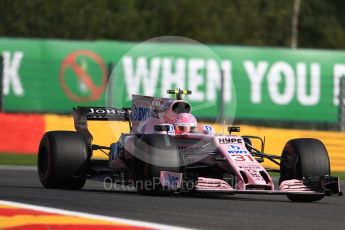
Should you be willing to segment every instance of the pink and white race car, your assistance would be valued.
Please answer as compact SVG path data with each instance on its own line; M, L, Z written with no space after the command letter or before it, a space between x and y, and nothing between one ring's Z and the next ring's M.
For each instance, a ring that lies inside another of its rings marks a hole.
M80 189L84 186L86 179L100 178L105 181L127 185L133 184L138 192L145 194L156 194L216 192L232 194L240 193L245 194L275 194L286 195L291 201L316 201L321 199L326 195L342 195L339 184L339 178L331 176L329 158L325 147L320 140L308 138L294 139L287 142L282 152L281 156L264 153L264 142L260 137L232 135L239 131L239 127L228 127L228 134L216 135L213 127L208 125L198 126L195 118L191 113L192 106L181 98L183 94L191 94L189 90L168 90L168 93L176 95L176 99L132 95L132 108L119 109L106 107L80 107L74 108L74 118L76 131L54 131L48 132L43 136L39 147L38 158L38 170L41 183L45 188L74 189ZM93 144L93 135L88 131L87 120L127 121L131 132L127 134L122 133L118 141L108 147ZM94 150L101 150L109 156L109 160L99 160L91 159ZM275 189L273 181L268 172L280 172L279 189ZM279 166L280 170L265 168L260 164L265 160L271 161ZM259 151L252 144L253 140L261 142Z

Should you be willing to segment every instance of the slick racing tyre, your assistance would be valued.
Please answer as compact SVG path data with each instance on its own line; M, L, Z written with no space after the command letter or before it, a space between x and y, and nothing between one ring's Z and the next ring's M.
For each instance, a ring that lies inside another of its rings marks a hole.
M313 176L321 176L330 175L330 163L328 154L326 149L323 143L317 139L307 138L303 138L299 139L293 139L287 142L283 150L280 168L280 175L279 184L285 180L296 179L300 180L304 177ZM307 202L316 201L322 199L324 195L312 196L288 195L288 198L293 201L302 201Z
M82 135L76 132L68 131L53 131L45 133L41 140L38 153L38 172L40 181L45 188L68 189L81 189L84 185L86 180L86 176L90 155L90 150L85 140Z
M168 135L156 134L145 134L140 137L136 142L135 151L133 161L133 175L136 182L137 191L142 194L147 195L168 195L172 193L172 191L167 190L162 187L160 183L160 172L163 171L176 172L180 172L180 159L179 152L175 143L174 138Z

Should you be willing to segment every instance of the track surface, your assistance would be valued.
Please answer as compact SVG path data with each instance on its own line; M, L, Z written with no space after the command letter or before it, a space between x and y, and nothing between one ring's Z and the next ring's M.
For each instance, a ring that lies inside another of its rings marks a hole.
M326 197L321 201L313 203L299 203L291 202L284 196L250 195L220 196L201 196L195 197L178 196L162 197L156 196L152 197L144 196L131 192L108 191L103 188L103 183L88 181L83 190L78 191L51 190L42 188L38 180L36 171L30 170L10 170L0 169L0 199L57 208L103 215L133 219L178 226L202 229L286 229L323 229L345 229L345 197Z

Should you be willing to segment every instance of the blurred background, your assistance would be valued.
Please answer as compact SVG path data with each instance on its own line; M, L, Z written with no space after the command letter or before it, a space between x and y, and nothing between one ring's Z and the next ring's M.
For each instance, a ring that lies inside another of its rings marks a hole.
M132 41L143 41L154 37L171 35L187 37L203 43L249 46L291 47L292 31L292 24L294 17L298 18L297 28L298 32L298 48L327 49L344 49L345 31L345 20L343 12L345 5L344 1L338 0L277 0L273 1L267 0L228 0L209 1L205 0L169 1L145 0L93 0L89 1L77 0L72 1L64 0L57 1L31 0L0 0L1 8L0 35L4 37L41 38L82 40L93 40L98 39Z
M288 139L303 137L314 137L323 140L329 152L333 171L340 172L345 171L345 134L345 112L343 100L345 93L343 81L345 74L345 2L340 0L197 0L177 1L139 0L59 0L0 0L0 22L1 84L2 96L0 100L0 164L22 164L35 165L39 141L44 132L51 130L73 130L72 108L79 105L102 106L106 104L106 87L114 68L121 68L116 77L119 82L112 90L117 93L121 88L121 99L132 93L162 97L165 89L178 87L191 89L196 94L186 98L195 106L210 105L207 109L194 111L200 122L212 123L220 133L223 127L217 123L224 120L234 119L234 124L243 126L240 134L266 137L266 152L279 154ZM90 122L90 128L94 134L96 143L107 145L115 141L119 133L128 131L127 125L120 123L115 133L107 124ZM153 42L146 53L134 54L130 51L144 41L162 36L170 36L170 42ZM215 59L195 52L203 48L195 44L183 44L172 36L188 38L201 43L219 57ZM153 56L149 50L163 50L167 47L191 53L187 56L178 54ZM235 117L230 109L234 109L234 102L236 109Z

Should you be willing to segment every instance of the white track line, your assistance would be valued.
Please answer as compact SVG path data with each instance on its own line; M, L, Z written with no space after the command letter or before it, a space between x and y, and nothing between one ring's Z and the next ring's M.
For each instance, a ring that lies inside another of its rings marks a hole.
M37 166L27 166L11 165L0 165L0 170L14 170L29 171L37 171Z
M87 213L71 211L60 209L46 207L15 202L0 200L0 205L4 205L13 206L20 208L29 209L39 211L58 214L67 215L79 217L92 219L104 221L114 222L122 224L130 225L134 225L140 227L145 227L157 229L170 230L186 230L191 228L187 228L171 226L162 224L153 223L142 221L134 220L123 218L113 217L98 215Z

